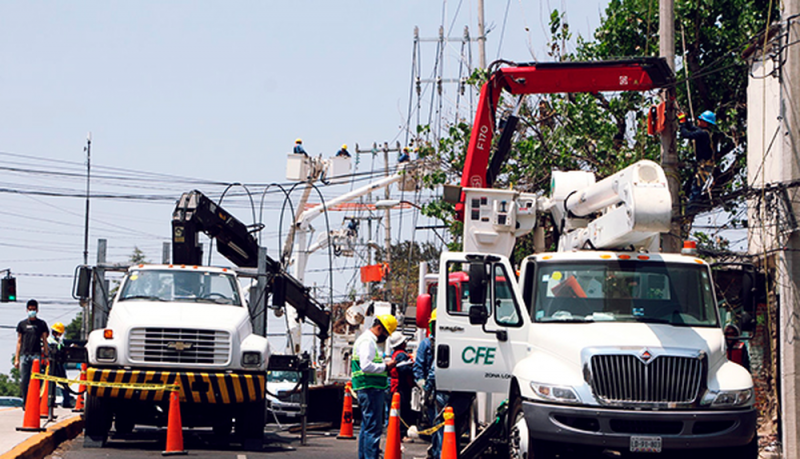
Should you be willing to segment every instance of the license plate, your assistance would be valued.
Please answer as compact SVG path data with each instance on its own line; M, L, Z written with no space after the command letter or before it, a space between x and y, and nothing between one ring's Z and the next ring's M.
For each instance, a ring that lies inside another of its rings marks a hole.
M662 449L662 441L661 437L655 436L632 436L630 439L630 452L639 452L660 453Z

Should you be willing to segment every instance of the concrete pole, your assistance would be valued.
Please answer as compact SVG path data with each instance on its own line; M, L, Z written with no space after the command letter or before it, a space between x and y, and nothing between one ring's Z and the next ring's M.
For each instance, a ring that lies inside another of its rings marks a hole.
M782 443L784 457L793 457L800 449L800 423L797 418L800 407L800 374L797 369L800 365L800 327L797 323L797 318L800 314L800 305L797 300L796 282L800 277L800 255L797 251L800 246L800 235L795 230L788 238L778 266L779 286L779 337L780 341L778 348L782 351L779 356L781 367L780 375L781 399L780 407L782 423ZM800 85L800 46L789 46L784 50L785 61L781 77L782 94L781 101L783 124L781 152L780 159L784 176L781 181L786 182L800 178L800 160L797 155L800 148ZM784 5L783 18L795 17L788 26L788 36L784 43L796 43L800 36L800 27L797 16L800 12L800 0L785 0ZM789 189L794 214L798 215L800 207L797 203L798 189Z
M478 39L479 61L479 65L481 69L487 69L486 57L485 44L486 40L485 31L484 4L484 0L478 0Z
M100 267L106 263L107 253L107 239L98 239L97 250L97 265L94 270L92 286L93 286L91 307L92 311L92 324L91 328L87 328L87 336L89 331L104 328L107 322L110 299L108 296L108 285L105 278L105 269Z
M385 208L385 248L386 252L385 257L385 264L391 269L391 216L390 207ZM385 280L384 285L385 291L384 300L391 301L391 271L384 273L385 275ZM387 178L389 175L389 151L388 144L384 142L384 173ZM385 189L385 199L389 200L391 197L390 187L388 185ZM400 147L398 143L397 147L399 151Z
M670 234L662 236L662 251L669 253L675 253L679 251L681 246L681 226L680 183L678 171L678 160L676 142L676 131L674 102L676 93L674 87L662 91L662 100L667 101L665 113L667 121L664 130L661 134L661 164L666 176L672 201L672 220ZM660 56L665 58L668 65L674 73L675 69L674 9L673 0L659 0L659 15L660 19L659 32L660 39L659 50Z

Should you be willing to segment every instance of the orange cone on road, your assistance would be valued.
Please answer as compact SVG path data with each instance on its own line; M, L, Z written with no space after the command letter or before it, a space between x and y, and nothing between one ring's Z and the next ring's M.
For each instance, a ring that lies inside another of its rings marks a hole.
M399 414L400 406L400 392L394 392L392 400L389 421L386 436L386 442L384 455L384 459L402 459L401 447L400 424L400 418Z
M442 446L441 459L457 459L457 446L453 411L452 407L445 407L444 419L445 421Z
M179 402L179 395L178 391L171 391L168 418L167 435L166 448L161 455L183 455L187 454L183 447L182 425Z
M77 398L75 408L71 411L76 412L84 412L84 393L87 387L83 384L79 384L79 394ZM86 376L87 364L82 362L81 367L80 380L85 382Z
M41 383L43 385L43 389L41 391L42 394L40 400L40 416L43 418L47 418L49 413L49 405L48 407L49 399L49 385L50 387L49 381L42 380Z
M17 427L16 430L21 431L44 431L40 426L40 402L39 398L40 384L40 380L31 378L29 382L26 398L25 412L22 427ZM39 373L40 369L40 364L38 359L33 361L32 373Z
M339 435L338 434L337 439L355 439L353 428L353 411L352 407L353 403L352 398L352 385L350 381L345 384L342 416Z

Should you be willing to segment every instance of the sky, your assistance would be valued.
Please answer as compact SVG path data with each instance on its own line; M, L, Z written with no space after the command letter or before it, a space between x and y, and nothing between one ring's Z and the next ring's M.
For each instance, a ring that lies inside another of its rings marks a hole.
M98 238L108 240L108 262L125 262L137 246L151 262L160 262L163 243L169 241L172 209L182 193L197 189L217 200L227 184L243 182L254 195L256 206L268 183L287 183L285 176L286 155L299 136L310 154L331 157L343 143L366 150L374 143L406 143L409 120L430 121L431 84L424 83L420 114L409 114L412 81L414 27L422 38L436 37L441 24L449 37L462 37L465 25L477 36L477 0L329 1L74 1L0 1L0 229L0 269L9 269L17 279L18 302L0 304L0 372L9 372L16 339L14 328L23 317L25 301L35 297L41 302L40 316L50 324L71 321L80 308L71 295L73 271L83 260L87 133L91 132L91 193L88 261L95 263ZM500 58L519 62L546 61L547 24L553 8L564 12L574 35L589 36L599 22L606 0L516 1L485 0L487 62ZM444 78L457 76L469 63L459 43L449 43L437 63L436 43L420 42L416 64L422 79L432 78L434 68L442 68ZM284 199L273 186L264 196L262 243L274 257L288 224L279 225ZM356 178L346 184L321 188L326 200L370 181L383 171L383 157L366 152L354 158ZM403 210L392 216L393 239L438 240L430 231L413 231L413 225L434 224ZM335 296L360 288L355 271L366 260L336 258ZM222 205L246 224L253 223L253 211L241 187L234 187ZM314 255L308 267L307 285L327 285L327 257ZM446 84L442 115L449 118L468 105ZM331 215L331 229L340 227L343 215ZM472 44L472 66L477 66L477 44ZM231 264L215 253L211 264ZM324 222L313 225L324 230Z

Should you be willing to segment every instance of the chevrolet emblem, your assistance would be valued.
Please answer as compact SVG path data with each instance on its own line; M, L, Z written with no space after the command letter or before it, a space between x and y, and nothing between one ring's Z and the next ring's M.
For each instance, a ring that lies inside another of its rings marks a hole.
M179 352L186 350L191 349L193 345L193 343L187 343L179 341L175 342L169 342L167 345L168 348L173 349Z

